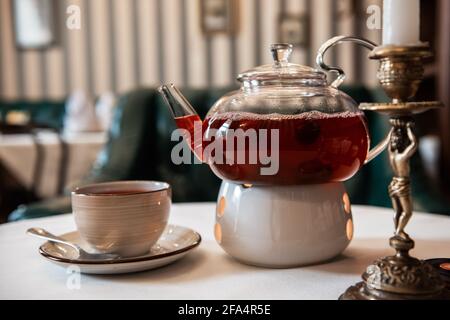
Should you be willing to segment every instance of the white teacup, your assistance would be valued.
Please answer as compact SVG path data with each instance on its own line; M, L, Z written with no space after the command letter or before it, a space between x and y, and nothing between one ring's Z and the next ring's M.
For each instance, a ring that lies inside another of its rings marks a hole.
M148 253L152 246L157 242L167 225L168 221L171 203L171 186L165 182L147 181L119 181L88 185L78 188L72 192L72 206L76 225L81 236L95 251L105 253L116 253L124 257L136 256Z

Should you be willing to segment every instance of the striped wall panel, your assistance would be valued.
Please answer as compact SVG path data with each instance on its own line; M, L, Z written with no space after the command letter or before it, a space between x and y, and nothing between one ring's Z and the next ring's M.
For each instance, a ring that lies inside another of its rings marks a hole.
M365 10L369 4L381 4L381 0L360 0L360 21L355 21L355 13L351 11L352 0L239 0L239 28L235 35L224 34L206 37L200 29L200 0L58 0L56 8L59 37L58 45L43 51L21 51L16 48L14 40L12 13L13 0L1 0L0 5L0 94L2 98L13 99L21 98L32 99L61 99L75 89L81 89L95 95L108 91L121 93L137 86L157 86L162 82L172 82L189 87L227 86L234 83L237 73L263 63L270 63L271 57L267 47L278 40L278 24L280 13L309 14L311 23L311 39L310 48L296 48L293 62L314 65L315 54L321 43L332 36L340 34L357 34L380 42L380 32L367 30L364 26ZM331 52L328 61L338 63L347 71L350 81L376 85L374 77L375 64L366 60L367 52L357 50L350 45L344 45ZM77 5L81 8L82 27L79 31L65 28L66 10L69 5Z

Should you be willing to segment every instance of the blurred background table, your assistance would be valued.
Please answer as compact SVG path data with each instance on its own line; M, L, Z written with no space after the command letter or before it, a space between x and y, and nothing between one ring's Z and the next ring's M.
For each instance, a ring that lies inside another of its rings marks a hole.
M6 168L14 174L23 185L30 189L34 189L39 197L45 198L57 195L61 191L58 187L63 183L63 187L81 179L88 171L106 140L106 133L81 133L63 136L53 131L38 131L35 135L29 134L0 135L0 160ZM39 179L36 175L35 169L38 169ZM66 170L60 170L62 166ZM39 165L35 165L38 161Z
M39 255L38 247L43 242L24 234L29 227L43 227L57 234L75 230L72 215L66 215L23 221L0 225L0 299L330 299L335 300L350 285L358 281L363 269L375 259L393 253L386 240L392 235L392 210L367 206L353 206L355 229L355 238L342 255L325 264L283 270L267 269L244 265L234 260L225 253L214 240L213 234L215 203L196 204L174 204L170 219L171 223L190 227L202 234L203 241L200 247L180 261L161 269L133 274L117 275L81 275L81 288L70 290L66 285L70 275L65 269L50 263ZM413 251L413 255L423 259L445 257L450 257L450 217L416 213L407 229L416 240L416 247Z
M68 135L61 135L55 131L45 130L39 130L34 133L20 134L0 134L0 159L2 175L9 177L1 179L4 184L12 180L20 187L30 192L38 199L44 199L61 195L65 187L81 180L88 172L97 156L99 151L106 141L107 136L105 132L93 133L80 133Z

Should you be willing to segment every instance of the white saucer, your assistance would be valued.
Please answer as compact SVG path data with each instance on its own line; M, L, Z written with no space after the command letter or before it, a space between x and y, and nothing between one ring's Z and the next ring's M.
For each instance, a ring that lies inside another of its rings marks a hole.
M48 241L41 245L39 249L40 254L47 259L56 264L66 268L72 265L77 265L80 269L80 273L95 274L115 274L136 272L158 268L171 263L183 257L193 249L199 245L201 241L201 236L196 232L188 228L174 225L168 225L163 234L156 244L152 248L148 254L140 256L134 257L121 258L113 260L82 260L78 259L75 250L65 245L58 244ZM80 237L78 231L62 234L61 237L67 240L78 244L84 248L88 247Z

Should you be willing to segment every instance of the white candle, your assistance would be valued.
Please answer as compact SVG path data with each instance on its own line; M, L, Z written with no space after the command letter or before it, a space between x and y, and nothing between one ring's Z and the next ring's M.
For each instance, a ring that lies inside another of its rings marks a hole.
M420 42L420 0L383 0L383 45L413 45Z

